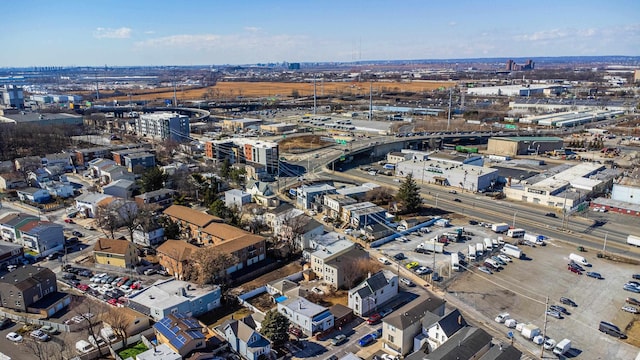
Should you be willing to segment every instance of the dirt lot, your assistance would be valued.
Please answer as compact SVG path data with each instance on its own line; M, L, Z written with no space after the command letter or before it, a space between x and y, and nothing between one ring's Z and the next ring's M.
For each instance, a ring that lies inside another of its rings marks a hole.
M279 149L284 152L295 150L302 150L300 149L308 150L321 148L329 144L321 139L321 136L317 135L303 135L305 136L290 137L283 139L279 142Z
M302 271L302 267L299 263L294 261L280 268L270 272L244 284L235 288L230 292L233 294L240 294L255 289L268 283L274 280L280 279L298 272Z
M633 272L638 272L637 266L617 263L597 258L595 253L581 253L593 266L584 270L600 272L605 279L599 280L582 275L575 274L567 270L568 256L574 249L564 244L551 241L547 246L533 248L520 246L531 260L515 260L499 272L489 275L474 270L460 274L458 279L449 284L446 295L453 303L460 302L483 316L486 324L505 334L510 330L492 320L500 312L507 312L519 322L532 323L543 329L545 317L546 299L548 295L550 305L555 304L560 305L559 297L569 297L577 303L578 307L573 308L563 305L568 308L570 315L565 315L563 319L547 318L546 334L557 341L567 338L572 340L572 355L577 358L590 359L632 359L638 354L639 326L633 324L638 315L633 315L620 310L626 297L640 297L622 289L623 284L630 279ZM626 330L629 338L623 342L597 331L599 321L611 322ZM539 348L516 333L515 340L535 354L539 354Z
M298 96L313 96L313 83L286 83L264 82L220 82L210 88L190 89L178 89L177 94L178 100L186 100L203 99L206 95L213 99L221 98L250 97L289 97L297 91ZM413 82L379 82L373 83L374 92L418 92L431 91L443 87L447 88L453 85L449 82L411 81ZM369 93L369 84L354 82L326 82L316 84L316 90L318 94L331 95L361 95ZM131 100L152 100L173 98L173 88L142 90L132 93ZM123 101L130 101L127 95L114 98Z

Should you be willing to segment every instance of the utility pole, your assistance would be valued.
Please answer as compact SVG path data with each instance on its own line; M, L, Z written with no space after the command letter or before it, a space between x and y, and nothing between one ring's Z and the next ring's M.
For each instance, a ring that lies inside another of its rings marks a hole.
M606 249L607 238L608 232L605 232L604 241L603 248L602 252L603 250L603 254L605 253Z
M547 311L549 303L549 298L547 295L545 303L545 313L543 329L543 341L541 345L541 353L540 357L541 359L544 358L544 338L546 334L547 318Z
M449 95L448 113L447 124L447 131L449 131L450 127L451 115L451 111L452 93L452 88L450 88Z
M317 104L316 95L316 82L315 73L314 75L313 83L314 85L314 94L313 98L314 102L313 109L313 114L316 115L316 108Z

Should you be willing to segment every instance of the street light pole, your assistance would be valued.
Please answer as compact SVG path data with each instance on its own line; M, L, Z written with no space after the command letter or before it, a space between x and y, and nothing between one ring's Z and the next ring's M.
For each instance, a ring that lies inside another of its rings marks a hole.
M512 226L515 230L516 217L517 213L517 211L515 211L513 217L513 221Z
M608 232L605 232L604 240L603 249L603 253L605 253L606 249L607 238Z

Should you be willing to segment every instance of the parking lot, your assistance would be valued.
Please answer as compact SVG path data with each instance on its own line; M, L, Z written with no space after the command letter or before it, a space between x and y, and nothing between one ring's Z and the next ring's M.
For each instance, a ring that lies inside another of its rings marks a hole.
M571 354L580 358L623 359L636 357L640 343L640 324L635 324L639 316L621 310L627 297L640 298L640 294L623 290L623 285L632 279L632 275L640 272L637 266L598 258L595 251L579 252L575 247L549 239L545 240L546 246L518 245L526 256L524 260L515 260L491 275L478 271L477 265L487 257L483 257L477 262L469 262L467 271L450 272L451 253L460 252L466 256L468 252L468 245L482 242L485 237L495 239L499 236L486 227L471 225L461 219L453 222L454 226L447 228L431 227L429 233L414 233L406 236L407 240L395 240L378 248L398 268L414 261L436 270L444 279L438 285L446 291L451 304L474 309L474 313L485 319L479 319L506 336L508 331L515 331L495 322L494 318L500 313L507 312L518 322L532 323L543 329L545 320L546 301L548 296L548 305L562 305L570 312L559 319L547 316L546 335L558 342L564 338L569 338L572 342ZM444 247L444 253L418 253L414 250L419 243L438 237L461 226L471 235L462 242L452 242ZM579 275L568 270L569 253L576 253L585 257L592 266L585 268L583 274ZM617 325L629 338L625 340L619 340L598 331L599 321L606 321ZM514 340L538 356L540 347L516 333ZM573 308L560 303L560 297L570 298L579 305ZM603 279L592 278L585 274L590 271L601 273ZM393 256L401 252L407 257L399 262ZM506 242L514 240L503 236Z

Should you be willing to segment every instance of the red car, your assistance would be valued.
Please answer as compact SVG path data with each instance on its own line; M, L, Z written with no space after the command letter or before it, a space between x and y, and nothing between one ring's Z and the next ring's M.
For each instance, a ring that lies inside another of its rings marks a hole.
M117 306L118 304L118 300L113 298L107 301L107 303L113 306Z
M85 284L80 283L80 284L77 285L77 289L81 290L82 291L87 291L89 288L89 286Z
M568 270L575 273L579 275L582 275L582 272L578 269L574 267L570 266L568 266Z
M371 315L370 315L368 319L367 318L367 323L370 324L374 324L378 323L381 319L382 318L380 314L379 313L375 313Z
M67 218L65 219L64 220L65 223L73 224L75 222L71 219L69 218Z

